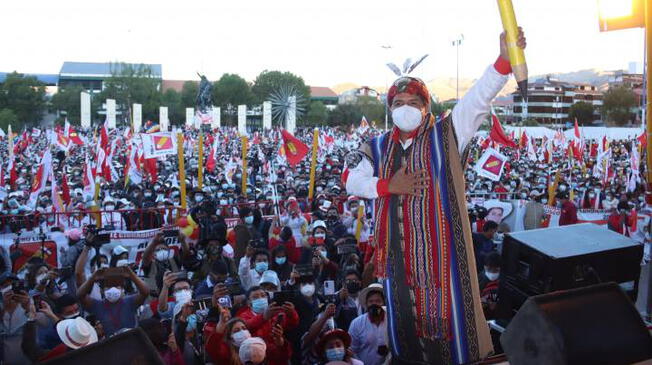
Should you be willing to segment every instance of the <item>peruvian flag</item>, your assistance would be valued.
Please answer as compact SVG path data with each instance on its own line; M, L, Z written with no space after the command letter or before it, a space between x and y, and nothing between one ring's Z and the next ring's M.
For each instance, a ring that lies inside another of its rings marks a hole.
M49 177L52 173L52 157L51 153L48 148L43 155L35 177L32 182L32 186L29 200L30 206L35 207L36 205L38 196L45 187Z
M280 132L282 133L283 143L282 147L286 158L288 162L291 166L295 166L308 154L309 150L308 146L295 137L284 129Z
M518 148L515 142L507 136L505 134L503 129L497 116L492 112L491 116L492 120L492 128L490 132L490 136L491 140L499 144L504 146L514 148Z
M107 149L109 146L109 135L107 123L106 121L101 128L100 133L100 139L99 144L102 149Z

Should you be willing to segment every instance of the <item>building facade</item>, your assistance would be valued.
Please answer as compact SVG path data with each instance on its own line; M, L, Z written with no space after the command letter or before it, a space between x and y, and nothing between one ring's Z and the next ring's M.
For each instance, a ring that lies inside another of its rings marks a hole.
M161 64L139 64L117 63L102 63L80 62L64 62L59 73L59 87L64 88L71 86L81 86L85 91L93 93L99 93L104 89L106 80L114 75L122 73L124 66L147 73L151 77L160 80L162 79L162 68Z
M594 120L600 120L599 110L602 105L602 94L596 86L587 84L564 82L552 79L548 77L544 79L539 79L528 85L528 97L527 102L524 102L522 97L518 91L512 93L513 101L512 112L514 121L518 122L528 119L534 119L540 124L555 126L560 126L570 122L569 117L569 110L572 105L579 102L585 102L593 105L595 109L594 114Z

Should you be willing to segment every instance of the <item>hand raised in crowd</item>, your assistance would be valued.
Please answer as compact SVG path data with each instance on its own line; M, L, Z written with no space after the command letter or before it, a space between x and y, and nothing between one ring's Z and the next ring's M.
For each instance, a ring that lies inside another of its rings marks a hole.
M284 307L280 306L279 305L275 303L271 303L267 308L264 313L264 320L268 320L274 317L280 312L284 310Z
M218 307L219 305L219 299L221 298L229 295L229 292L227 286L222 283L218 283L213 287L213 291L211 300L213 308L214 307Z
M170 350L170 351L174 353L178 351L178 346L176 340L175 335L173 332L169 334L167 344Z
M289 302L285 302L282 306L283 310L287 313L289 313L295 310L295 307L293 303Z
M224 308L224 307L218 305L217 307L220 313L219 320L216 327L216 332L219 333L224 333L226 326L227 322L231 319L231 314L228 308Z
M188 316L189 316L194 313L195 310L194 305L192 301L189 302L184 304L181 310L179 318L180 321L185 323L187 320Z
M324 316L325 314L326 318L331 318L335 316L336 310L336 305L333 303L329 303L326 307L324 311Z
M284 345L285 341L283 334L283 329L281 325L277 324L272 327L271 334L273 340L275 344L276 345L280 347Z
M163 279L163 284L166 288L170 288L174 283L177 278L177 274L170 271L166 271L164 274Z
M388 189L391 194L398 195L407 195L422 196L423 192L429 185L430 178L426 170L420 170L415 172L409 173L406 170L408 166L404 165L393 175L389 182Z
M292 270L291 274L290 275L290 279L291 281L296 283L296 281L300 278L300 274L296 270Z
M54 320L59 320L58 316L55 315L51 308L51 307L46 301L42 300L41 302L40 300L40 305L39 312L41 312L47 316L48 317Z
M342 287L342 288L339 293L339 296L341 301L345 301L348 297L349 296L348 289L346 287Z

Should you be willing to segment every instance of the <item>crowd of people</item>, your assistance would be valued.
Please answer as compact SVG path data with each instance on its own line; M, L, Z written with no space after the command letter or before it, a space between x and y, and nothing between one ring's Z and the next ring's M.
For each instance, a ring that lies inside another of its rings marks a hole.
M278 151L283 142L278 130L255 134L249 141L247 170L243 171L241 142L235 130L224 128L218 133L204 133L204 166L198 166L198 130L185 131L186 212L182 210L182 195L176 154L148 162L142 159L136 175L129 173L137 136L122 130L109 131L109 173L96 173L97 184L87 178L95 172L101 131L78 131L82 143L63 150L52 143L53 132L36 137L25 134L16 139L10 155L8 143L0 143L5 197L2 202L2 229L5 234L34 230L64 232L67 243L60 268L49 265L37 254L19 268L14 267L18 253L5 246L0 260L2 304L2 357L7 364L25 364L51 359L133 329L141 327L166 364L339 364L384 364L389 354L384 290L372 273L373 202L348 195L341 175L346 174L347 153L381 131L371 128L343 131L324 127L315 170L314 199L308 199L311 170L310 157L292 166ZM554 197L562 210L584 208L613 210L620 220L610 218L609 227L626 235L632 209L646 210L641 181L628 190L633 141L611 141L613 175L606 179L592 172L597 159L586 146L586 163L569 163L563 147L554 152L550 161L530 159L525 148L502 148L511 159L499 182L478 177L473 166L483 148L475 141L470 144L466 181L483 310L489 319L496 306L501 259L495 242L501 231L499 223L487 218L488 212L473 204L474 198L527 200L539 214L527 228L537 228L544 218L543 205L549 205L549 186L555 184ZM113 230L144 230L161 228L134 262L129 249L119 245L102 254L104 233ZM51 179L37 195L33 189L44 150L53 150ZM197 224L198 236L193 239L178 230L177 217L190 216ZM298 130L295 136L311 145L312 130ZM169 243L170 234L178 241L178 247ZM203 181L199 181L198 169L203 169ZM60 199L64 209L55 207ZM647 231L642 242L649 242Z

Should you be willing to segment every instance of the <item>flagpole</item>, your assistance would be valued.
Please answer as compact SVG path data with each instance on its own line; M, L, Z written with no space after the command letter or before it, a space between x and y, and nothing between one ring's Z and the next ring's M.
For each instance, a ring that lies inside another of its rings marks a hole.
M199 140L198 155L199 153L198 162L198 186L200 190L203 189L203 137L203 133L200 132L199 136Z
M246 199L247 197L247 149L248 139L246 135L241 136L242 150L242 165L241 188L241 193Z
M177 136L178 164L179 168L179 176L181 207L182 211L185 213L187 207L186 190L185 162L184 159L183 133L178 131Z
M315 177L316 171L317 155L318 149L318 145L319 131L316 127L313 132L313 139L312 154L310 174L310 181L308 198L310 202L312 201L314 194Z

